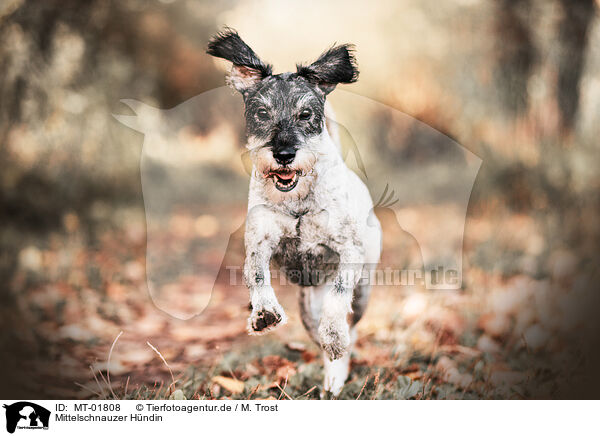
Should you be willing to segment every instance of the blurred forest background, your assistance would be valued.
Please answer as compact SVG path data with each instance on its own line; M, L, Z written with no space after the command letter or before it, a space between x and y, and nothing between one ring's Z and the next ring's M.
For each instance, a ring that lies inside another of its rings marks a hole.
M163 0L0 0L0 387L3 398L164 398L176 391L187 398L317 398L320 388L319 353L302 331L293 295L281 295L291 322L270 336L258 338L246 336L247 298L244 287L221 287L202 316L183 322L158 311L149 297L145 279L146 226L140 178L140 160L143 136L114 120L112 113L132 114L120 99L136 99L154 107L171 108L194 96L223 85L226 65L204 53L208 38L224 25L233 26L263 59L274 63L276 72L293 69L296 62L312 60L334 41L356 43L361 80L345 89L394 107L451 137L484 160L470 200L464 240L464 289L456 292L432 292L408 287L393 289L378 287L360 329L352 373L341 398L598 398L600 357L598 273L600 186L598 130L600 123L600 19L596 0L388 0L370 4L348 1L314 2ZM245 180L228 166L243 143L243 130L199 123L186 135L216 153L209 158L219 169L215 184L232 179L231 191ZM220 213L244 215L244 199L201 216L179 215L171 222L164 238L183 244L191 237L209 240L220 235ZM390 162L434 150L408 135L397 149L388 143L389 119L368 113L376 133L372 159ZM418 262L418 247L410 243L384 246L384 255L407 266ZM169 291L174 305L188 306L198 286L208 285L191 276L188 282ZM384 231L395 241L394 217L383 214Z

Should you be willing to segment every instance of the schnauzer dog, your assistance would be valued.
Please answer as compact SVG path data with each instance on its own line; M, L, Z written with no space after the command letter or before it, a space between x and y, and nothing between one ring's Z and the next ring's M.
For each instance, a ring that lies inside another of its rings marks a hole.
M270 278L270 261L283 270L290 279L300 285L300 310L303 323L312 338L323 350L325 375L323 387L334 395L339 394L349 373L350 351L356 336L354 327L365 311L369 296L368 271L378 265L381 248L381 227L374 213L370 194L360 178L345 165L335 122L325 97L340 83L351 83L357 81L358 73L351 45L334 46L325 52L313 63L306 66L298 65L295 73L273 74L271 65L264 63L233 29L228 28L212 38L208 46L207 54L230 61L233 65L227 82L242 94L245 105L247 144L253 166L249 190L248 213L246 222L244 278L250 292L251 314L248 320L249 334L263 334L286 322L287 318L275 295Z

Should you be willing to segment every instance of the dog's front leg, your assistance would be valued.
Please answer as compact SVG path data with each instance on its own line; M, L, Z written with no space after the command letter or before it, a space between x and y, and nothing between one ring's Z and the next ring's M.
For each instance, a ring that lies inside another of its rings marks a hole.
M340 359L349 350L351 340L348 322L348 316L352 310L352 301L354 288L360 279L362 273L364 256L363 251L360 247L348 244L340 250L340 261L338 273L323 300L322 313L318 331L321 346L331 360Z
M283 309L278 302L271 284L270 269L270 261L274 250L281 238L282 232L275 215L265 207L260 206L254 208L249 212L246 225L245 241L246 255L244 269L244 278L250 292L250 302L252 310L247 327L248 333L256 335L266 333L279 325L287 323L287 318Z

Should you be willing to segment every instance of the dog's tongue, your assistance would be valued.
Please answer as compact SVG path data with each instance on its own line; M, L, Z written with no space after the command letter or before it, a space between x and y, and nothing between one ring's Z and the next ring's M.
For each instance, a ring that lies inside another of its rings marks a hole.
M281 179L285 180L289 180L293 179L295 173L293 172L281 172L283 173L275 172L271 172L270 175L275 175Z

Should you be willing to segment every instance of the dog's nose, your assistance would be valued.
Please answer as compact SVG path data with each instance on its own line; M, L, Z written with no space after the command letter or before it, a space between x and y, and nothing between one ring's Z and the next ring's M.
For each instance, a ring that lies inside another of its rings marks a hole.
M296 154L296 150L292 148L285 148L273 153L274 158L276 162L282 165L286 165L290 163L294 160Z

